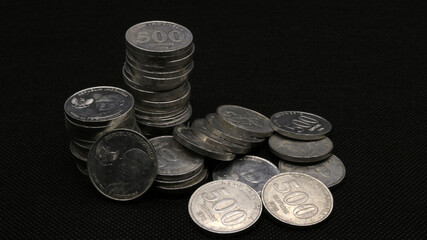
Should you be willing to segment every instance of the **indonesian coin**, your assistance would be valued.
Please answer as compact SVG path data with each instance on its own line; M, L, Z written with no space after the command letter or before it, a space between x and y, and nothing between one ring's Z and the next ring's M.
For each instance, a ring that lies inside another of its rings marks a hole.
M150 139L150 141L154 147L156 151L158 169L158 173L157 178L165 180L173 180L184 179L188 178L192 176L202 169L204 164L204 157L194 152L189 150L176 141L173 136L161 136Z
M249 135L262 138L270 136L273 132L270 126L270 121L268 118L261 114L252 110L243 107L232 105L223 105L218 107L216 112L219 117L218 119L224 124L233 129L243 132L247 132Z
M233 180L242 182L248 185L254 189L258 194L261 194L261 191L265 183L272 177L280 173L279 169L273 164L269 161L265 159L255 156L247 155L242 158L226 163L222 163L216 168L212 174L213 180Z
M180 183L172 184L157 184L154 186L158 189L166 191L173 191L180 192L194 187L200 184L204 181L206 180L209 175L207 169L205 168L197 175L193 178L188 181Z
M243 231L254 225L261 215L262 209L262 205L261 200L257 192L247 185L241 182L229 180L219 180L204 184L193 193L189 201L189 213L193 221L201 228L210 232L218 234L231 234Z
M289 139L277 134L272 135L268 140L270 150L273 154L282 159L293 162L299 162L304 163L315 162L323 160L330 156L333 148L333 144L331 140L327 137L319 140L309 141L301 141L297 140Z
M155 149L149 141L142 135L133 130L121 129L117 129L105 134L98 139L90 150L87 163L88 167L89 176L93 184L100 193L109 198L115 200L123 201L135 199L147 191L152 184L157 174L157 162Z
M284 223L295 226L310 226L321 222L329 216L333 207L333 198L331 193L327 187L320 181L315 178L305 174L299 173L292 172L288 173L283 173L275 176L266 183L262 191L262 199L264 206L268 213L276 219Z
M301 165L293 164L288 162L282 161L279 162L279 168L281 172L297 172L306 174L316 178L326 185L328 187L332 187L340 183L344 179L346 171L344 165L340 159L334 155L331 155L329 158L319 163L312 165Z
M296 111L284 111L273 114L270 119L270 125L272 129L282 135L288 137L295 139L304 140L316 140L320 139L325 138L327 134L331 131L332 127L331 123L322 117L314 114L304 112Z

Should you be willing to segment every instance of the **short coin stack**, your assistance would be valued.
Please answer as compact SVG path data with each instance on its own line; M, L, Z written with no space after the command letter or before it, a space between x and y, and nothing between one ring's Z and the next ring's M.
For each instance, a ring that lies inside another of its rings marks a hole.
M66 100L64 107L65 113L65 125L71 138L70 149L72 153L77 159L77 165L80 171L87 175L87 169L86 164L89 151L95 142L101 135L114 129L121 128L130 129L140 132L134 116L134 99L130 93L120 88L105 86L100 86L84 89L74 94Z
M188 79L194 65L192 60L195 50L192 33L187 28L175 23L163 21L150 21L137 24L128 29L126 33L126 60L122 72L124 81L135 98L135 115L143 134L152 136L163 135L170 133L174 127L187 121L193 112L189 102L191 89Z

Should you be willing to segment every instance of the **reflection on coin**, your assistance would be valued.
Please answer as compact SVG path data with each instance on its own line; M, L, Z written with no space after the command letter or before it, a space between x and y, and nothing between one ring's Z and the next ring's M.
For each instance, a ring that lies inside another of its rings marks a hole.
M303 140L315 140L325 138L327 134L331 131L332 127L329 121L321 117L314 114L304 112L296 111L284 111L273 114L270 119L270 124L273 129L280 134L284 136L296 139Z
M330 156L333 148L333 144L331 140L327 137L319 140L309 141L301 141L297 140L289 139L277 134L272 135L268 140L270 150L273 154L284 160L295 162L302 162L306 163L319 161L325 159Z
M305 174L292 172L290 173L282 173L271 178L264 186L262 193L262 199L265 209L276 219L284 223L296 226L310 226L318 223L326 219L332 211L333 205L333 198L331 193L327 187L320 181L315 178Z
M213 180L233 180L242 182L248 185L254 189L259 194L261 194L261 191L265 183L272 177L280 173L279 169L273 164L269 161L260 157L248 155L244 157L233 161L232 162L222 163L218 166L212 174Z
M341 160L334 155L332 155L326 160L316 164L312 165L301 165L293 164L288 162L282 161L279 162L279 168L281 172L297 172L306 174L316 178L322 182L328 187L334 186L338 184L342 181L345 176L346 171L344 165Z
M235 130L248 133L249 135L262 138L270 136L273 132L270 126L270 121L268 118L261 114L252 110L238 106L232 105L223 105L218 107L216 112L219 116L218 118L222 123Z
M255 223L260 217L262 210L261 200L258 194L252 188L245 184L237 181L227 180L218 180L203 185L194 192L189 201L189 214L194 222L203 229L213 233L222 234L230 234L240 232L247 229Z
M112 199L122 201L131 200L136 198L145 193L152 184L157 174L157 163L156 154L154 148L148 140L142 135L136 131L124 129L117 129L105 134L98 139L90 150L87 163L88 167L89 176L96 189L105 196Z
M194 152L189 150L176 141L173 136L161 136L150 139L150 141L154 147L156 151L157 160L158 166L158 178L166 180L171 179L175 180L188 178L196 173L202 169L204 164L204 157Z

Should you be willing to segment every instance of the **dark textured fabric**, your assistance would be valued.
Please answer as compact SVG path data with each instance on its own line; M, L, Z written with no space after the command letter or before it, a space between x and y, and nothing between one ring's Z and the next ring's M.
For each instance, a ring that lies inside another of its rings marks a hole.
M2 158L0 194L0 238L210 238L190 220L187 208L189 196L169 196L150 191L137 200L129 202L116 202L103 197L77 169L68 147L69 141L64 128L63 103L73 93L84 88L100 85L124 86L121 76L125 50L124 32L138 22L161 19L180 23L192 31L196 48L195 67L191 77L193 114L192 119L203 117L222 104L242 105L269 116L282 110L300 110L322 115L334 125L330 137L334 143L334 153L345 163L347 174L343 183L332 191L334 198L334 209L328 220L316 227L297 229L275 223L264 212L255 228L239 237L253 239L404 238L421 238L426 236L426 107L427 53L426 49L427 11L426 1L314 1L277 1L86 1L2 1L0 10L1 28L0 67L2 75L1 95L0 148ZM278 162L265 145L251 153Z

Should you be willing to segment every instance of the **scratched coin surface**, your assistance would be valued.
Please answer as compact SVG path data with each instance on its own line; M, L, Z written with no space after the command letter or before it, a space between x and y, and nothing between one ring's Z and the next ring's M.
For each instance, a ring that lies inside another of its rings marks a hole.
M136 131L124 129L119 129L108 132L99 138L92 147L89 153L87 164L89 176L93 184L100 193L109 198L115 200L123 201L135 199L147 191L152 184L157 174L157 162L155 150L151 143L142 135Z
M235 130L248 133L249 135L262 138L270 136L273 132L273 130L270 126L270 120L263 115L257 112L243 107L232 105L223 105L218 107L216 112L219 116L218 118L222 123Z
M279 161L279 168L281 172L297 172L306 174L316 178L322 182L328 187L332 187L340 183L344 179L346 171L344 165L340 159L334 155L331 155L330 157L323 161L319 163L311 165L301 165L295 164L288 162L283 161Z
M315 178L305 174L292 172L290 173L282 173L271 178L265 185L262 191L262 201L265 208L270 215L276 219L284 223L295 226L310 226L321 222L329 216L333 207L333 198L331 193L328 188L320 181Z
M262 211L262 205L261 200L257 192L247 185L241 182L229 180L217 180L205 184L196 190L192 195L189 201L189 213L192 219L198 226L207 231L218 234L230 234L244 231L256 223L260 216Z
M331 131L332 127L331 123L322 117L314 114L304 112L296 111L284 111L273 114L270 119L270 125L272 129L282 135L288 137L295 139L304 140L316 140L320 139L325 138L327 134Z
M212 174L213 180L233 180L242 182L248 185L254 189L258 194L261 194L261 191L265 183L272 177L280 173L279 169L273 164L269 161L265 159L255 156L247 155L242 158L230 162L226 162L219 164Z
M165 180L176 180L189 178L198 172L203 168L204 164L204 157L188 149L175 140L173 136L158 136L160 137L151 138L150 141L154 147L156 151L157 160L158 168L158 173L157 178Z
M323 160L330 156L333 148L333 144L331 140L327 137L319 140L307 141L303 141L291 139L282 136L278 134L274 134L274 135L270 137L268 142L270 151L275 155L281 159L293 162L299 162L304 163L315 162Z

